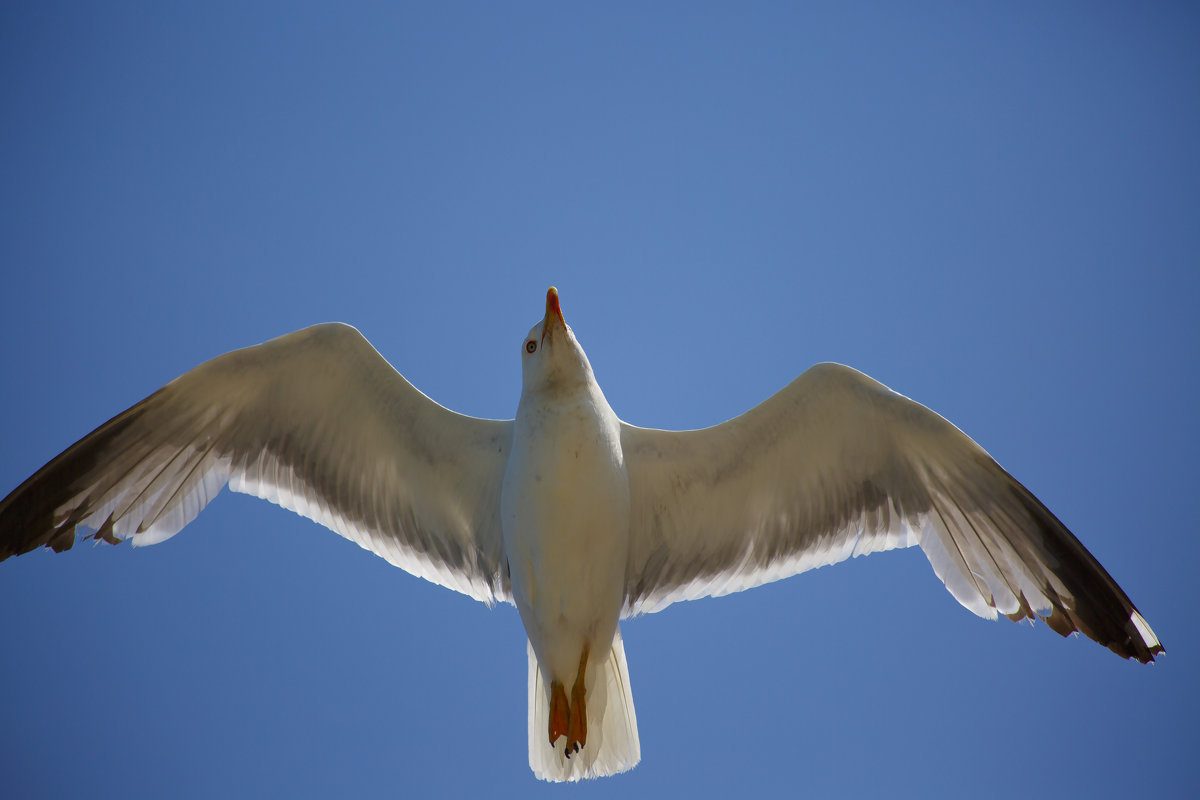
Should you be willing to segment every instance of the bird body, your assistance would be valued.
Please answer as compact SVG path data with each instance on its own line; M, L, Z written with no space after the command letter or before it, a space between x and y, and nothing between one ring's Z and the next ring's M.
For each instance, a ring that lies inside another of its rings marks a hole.
M530 412L537 420L525 420L525 408L518 412L513 447L506 469L502 495L503 532L514 600L544 670L559 680L573 679L585 642L609 643L615 633L622 608L629 535L629 490L619 445L619 430L611 413L581 398L579 403L547 413Z
M80 526L108 543L156 544L179 532L224 486L267 499L313 519L411 573L486 602L513 602L528 637L530 766L547 780L574 780L626 771L640 760L640 744L619 620L682 600L727 594L871 552L918 544L953 597L979 617L1042 620L1062 636L1078 630L1125 658L1151 662L1164 648L1126 594L1064 524L963 432L930 410L846 366L818 364L752 410L714 427L689 431L648 430L621 421L609 405L551 287L544 317L522 341L522 393L515 420L485 420L456 414L419 393L351 326L325 323L217 357L181 376L77 442L0 500L0 560L41 547L69 550Z
M557 295L552 295L547 314L547 333L536 325L527 338L523 366L524 380L501 495L502 526L513 600L519 611L545 685L573 686L593 654L602 659L611 652L623 603L630 530L629 485L620 446L620 422L595 381L585 355L558 312ZM576 756L569 733L561 751L564 758ZM550 731L550 745L556 746L557 735ZM567 711L576 712L574 699Z

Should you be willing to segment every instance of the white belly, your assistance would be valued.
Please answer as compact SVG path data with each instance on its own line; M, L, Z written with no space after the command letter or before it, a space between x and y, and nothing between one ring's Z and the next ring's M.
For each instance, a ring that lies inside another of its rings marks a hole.
M620 448L619 423L606 405L601 409L583 397L578 404L556 407L552 413L542 408L524 408L519 412L502 491L502 525L514 599L543 673L568 685L574 679L585 643L596 658L607 656L622 607L629 537L629 487Z

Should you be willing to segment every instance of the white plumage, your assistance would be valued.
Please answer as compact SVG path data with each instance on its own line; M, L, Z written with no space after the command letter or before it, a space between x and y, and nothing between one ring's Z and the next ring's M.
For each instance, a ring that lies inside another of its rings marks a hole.
M609 406L551 288L544 317L522 341L523 388L514 421L482 420L450 412L416 390L352 328L338 324L319 325L203 363L79 441L0 501L0 559L43 546L69 549L80 525L104 540L151 544L166 540L192 520L223 486L270 500L332 529L407 571L487 603L509 601L519 609L529 640L529 752L533 772L547 780L571 780L629 770L640 758L636 719L618 620L687 599L728 594L862 554L919 544L955 599L981 617L1044 618L1060 635L1079 630L1122 656L1148 662L1164 649L1123 591L1065 527L975 443L940 416L850 368L827 363L814 367L756 408L711 429L678 432L644 429L623 423Z

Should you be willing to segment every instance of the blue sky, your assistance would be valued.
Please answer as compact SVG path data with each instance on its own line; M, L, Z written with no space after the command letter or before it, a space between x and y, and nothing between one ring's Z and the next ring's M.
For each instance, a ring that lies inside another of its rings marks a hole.
M714 424L755 405L816 361L847 362L945 415L978 441L1061 517L1129 593L1169 650L1152 668L1122 661L1086 639L1063 640L1044 627L977 620L945 591L918 550L879 554L723 599L680 604L623 626L644 754L633 773L569 789L536 783L526 764L525 642L514 608L488 608L409 576L308 521L252 498L223 494L182 535L151 549L80 547L66 554L34 553L0 564L0 782L17 797L412 796L716 796L786 790L812 796L1123 796L1151 789L1179 797L1195 790L1197 620L1191 590L1200 549L1196 479L1200 201L1200 11L1189 3L569 4L104 4L8 3L0 14L0 365L0 494L103 421L202 360L321 320L349 321L428 396L466 414L511 418L519 398L519 345L552 283L615 411L632 424L679 429Z

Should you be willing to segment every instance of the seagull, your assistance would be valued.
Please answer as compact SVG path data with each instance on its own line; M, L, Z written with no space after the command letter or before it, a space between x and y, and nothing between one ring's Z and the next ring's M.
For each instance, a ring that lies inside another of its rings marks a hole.
M919 545L954 599L982 618L1041 619L1062 636L1078 631L1126 658L1148 663L1165 649L1122 589L1058 519L972 440L939 415L849 367L828 363L815 365L760 405L729 421L702 430L670 431L630 426L613 412L551 286L542 318L521 341L522 390L514 421L473 418L446 409L415 389L354 327L323 323L212 359L178 378L72 445L0 501L0 560L44 546L59 552L72 548L77 536L138 546L161 542L184 528L225 487L268 500L318 522L410 573L487 603L514 603L528 635L528 760L536 777L557 782L628 771L641 760L638 731L619 621L685 600L726 595L868 553Z

